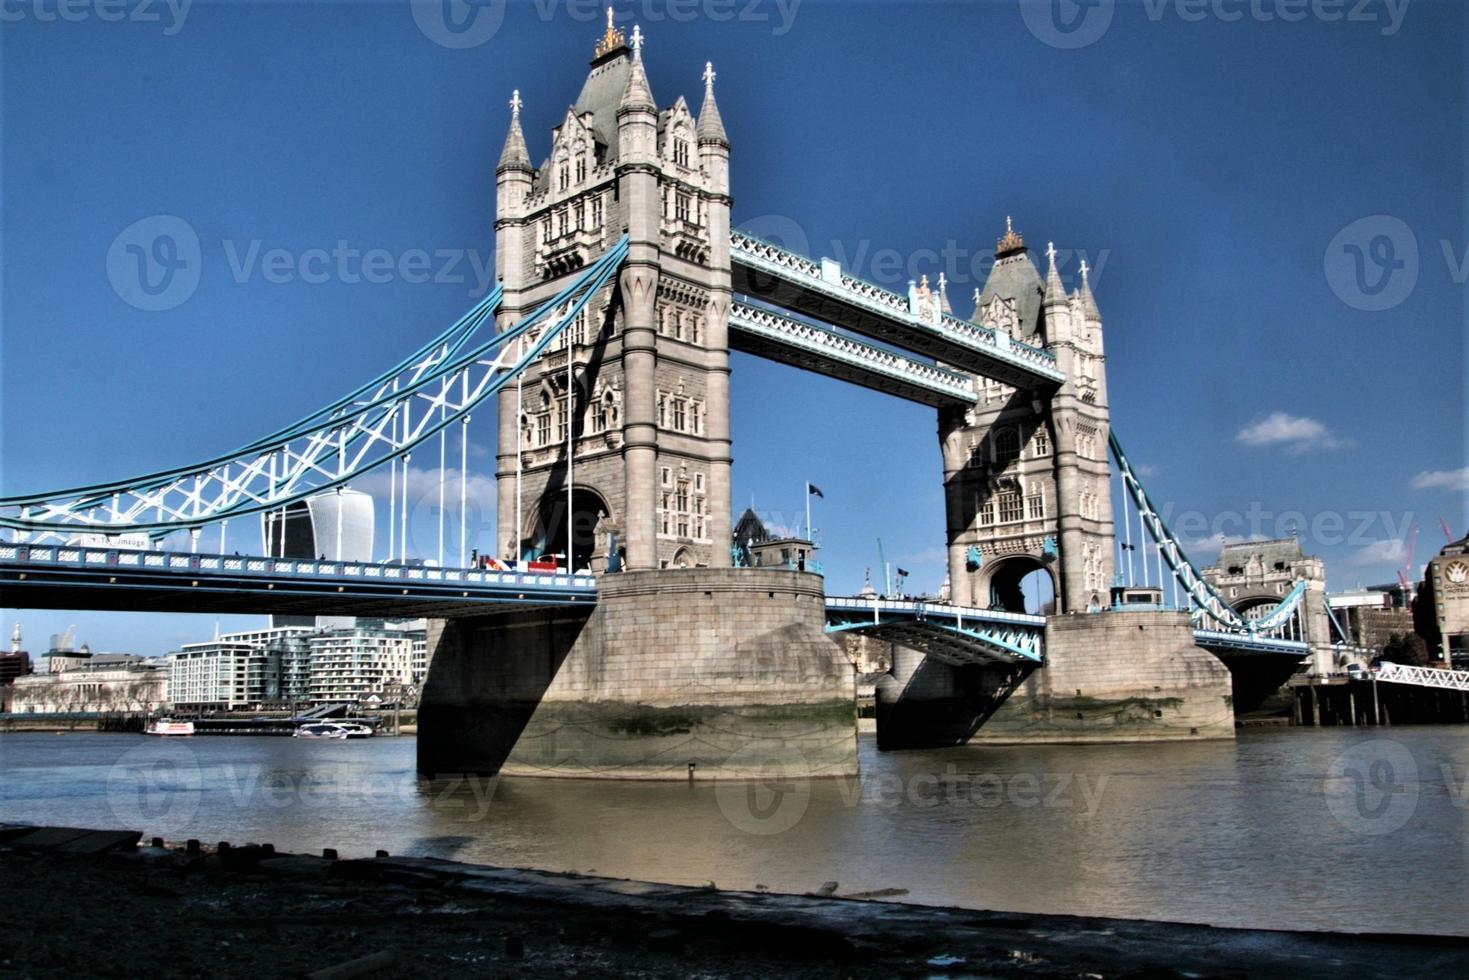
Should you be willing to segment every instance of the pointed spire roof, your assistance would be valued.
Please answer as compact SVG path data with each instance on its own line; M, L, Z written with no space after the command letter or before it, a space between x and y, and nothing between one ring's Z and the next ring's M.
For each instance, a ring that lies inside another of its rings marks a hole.
M938 277L938 289L939 305L942 312L951 315L954 313L947 295L947 280L945 274L941 271Z
M497 170L514 169L532 169L520 119L520 111L522 104L518 89L513 91L509 104L512 110L510 126L498 165Z
M1013 221L1007 216L1005 234L997 242L994 265L991 269L977 303L975 319L982 323L980 309L998 298L1005 300L1014 307L1016 322L1015 336L1026 337L1038 332L1045 293L1045 287L1039 271L1031 260L1021 235L1013 229Z
M1089 284L1089 268L1084 259L1080 264L1081 282L1076 294L1087 319L1100 321L1100 314Z
M656 103L651 92L641 56L643 37L639 26L635 24L631 37L632 58L626 84L619 102L619 113L625 110L640 109L656 112Z
M716 76L711 62L707 62L703 76L705 84L704 98L699 113L697 127L697 136L700 143L708 141L715 142L728 146L728 140L714 94L713 85Z
M1060 279L1056 263L1056 250L1053 243L1049 242L1046 252L1048 260L1048 269L1045 281L1044 291L1044 306L1050 306L1060 304L1065 304L1068 300L1068 295Z

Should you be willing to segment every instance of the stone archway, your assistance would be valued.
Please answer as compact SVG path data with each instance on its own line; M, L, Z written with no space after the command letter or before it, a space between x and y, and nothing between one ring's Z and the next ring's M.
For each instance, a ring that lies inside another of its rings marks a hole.
M599 521L611 513L604 497L596 490L583 486L575 486L572 491L571 546L568 553L567 497L564 491L542 498L538 512L535 550L541 554L570 555L572 571L588 568L597 549L596 531Z
M1269 613L1281 602L1284 596L1268 593L1259 593L1236 598L1231 603L1231 607L1247 620L1257 619ZM1282 638L1292 640L1305 639L1301 621L1301 611L1298 606L1280 632Z
M1039 614L1055 611L1058 590L1052 566L1029 554L1000 557L987 566L985 578L981 586L981 605L1006 611Z

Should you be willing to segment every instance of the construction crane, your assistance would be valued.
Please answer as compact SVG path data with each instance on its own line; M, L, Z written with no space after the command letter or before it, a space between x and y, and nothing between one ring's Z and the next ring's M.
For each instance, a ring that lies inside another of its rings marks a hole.
M1397 574L1400 584L1404 591L1405 601L1411 599L1414 589L1410 579L1416 579L1416 573L1413 567L1413 559L1419 527L1415 524L1411 529L1407 538L1405 560L1403 567Z

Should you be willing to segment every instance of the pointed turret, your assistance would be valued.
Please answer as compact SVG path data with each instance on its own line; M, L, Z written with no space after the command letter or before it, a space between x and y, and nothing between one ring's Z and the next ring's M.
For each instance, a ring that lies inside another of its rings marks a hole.
M1068 301L1068 296L1059 276L1056 261L1056 250L1053 243L1048 243L1046 255L1048 259L1048 269L1045 282L1044 305L1048 310L1057 305L1065 305Z
M496 172L499 173L513 169L533 171L520 119L520 111L522 103L518 89L513 91L509 105L513 111L509 129Z
M630 39L632 54L632 59L627 81L620 100L618 109L619 115L627 111L642 110L656 113L656 103L652 95L641 56L642 36L640 26L635 25Z
M531 164L520 120L521 101L519 91L515 90L509 103L512 113L509 130L496 172L496 194L497 220L515 220L522 216L524 204L532 192L536 170ZM504 253L497 249L497 263Z
M1089 284L1089 268L1084 259L1080 265L1081 283L1077 291L1077 298L1083 314L1088 322L1100 324L1101 319L1100 314Z
M941 271L938 278L938 290L939 306L943 314L953 315L953 311L947 295L947 280L945 274Z
M698 116L697 135L700 145L708 141L728 146L728 140L714 94L713 85L716 75L710 62L706 62L703 78L705 85L704 99Z

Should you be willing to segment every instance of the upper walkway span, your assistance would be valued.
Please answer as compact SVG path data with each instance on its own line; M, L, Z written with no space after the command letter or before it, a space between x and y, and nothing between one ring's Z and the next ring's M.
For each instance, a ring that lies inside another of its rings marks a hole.
M956 369L1024 389L1052 389L1065 380L1050 352L1012 340L1007 334L944 313L929 320L914 313L908 298L847 274L832 260L815 261L741 232L731 234L732 289L754 299L799 313L919 354Z
M729 340L732 349L846 381L932 407L974 404L977 396L970 376L882 349L830 329L736 301L731 308Z

